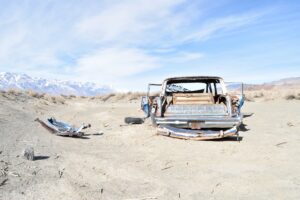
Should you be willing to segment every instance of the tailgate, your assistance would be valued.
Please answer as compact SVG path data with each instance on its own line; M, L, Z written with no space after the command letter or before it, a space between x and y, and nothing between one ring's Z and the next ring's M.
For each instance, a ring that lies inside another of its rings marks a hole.
M177 105L171 104L173 105L168 106L164 114L164 116L168 117L177 116L224 116L228 115L227 109L225 105L221 104L194 105Z

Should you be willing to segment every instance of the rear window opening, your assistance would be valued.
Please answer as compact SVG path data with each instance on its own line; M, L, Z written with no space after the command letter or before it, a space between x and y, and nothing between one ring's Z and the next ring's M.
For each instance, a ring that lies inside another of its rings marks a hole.
M219 80L214 80L214 81L207 82L209 81L205 81L199 82L201 81L193 82L177 82L179 81L173 82L168 82L166 86L166 94L181 93L207 93L205 94L209 93L214 95L214 96L223 94L224 93L223 91L220 83Z

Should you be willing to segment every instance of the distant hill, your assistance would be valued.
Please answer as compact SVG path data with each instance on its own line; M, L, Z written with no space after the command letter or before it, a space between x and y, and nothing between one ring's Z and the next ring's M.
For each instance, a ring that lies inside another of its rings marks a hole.
M291 77L293 78L288 78L277 80L279 81L274 81L267 84L276 85L300 85L300 77Z
M5 72L0 72L0 90L16 89L23 90L32 90L37 92L53 94L57 95L60 94L71 94L78 95L91 96L113 92L113 88L106 86L99 86L94 83L88 82L85 83L68 81L54 80L49 80L41 78L34 78L29 76L25 74L21 74Z
M244 84L244 89L247 90L258 90L262 89L269 90L274 88L289 87L295 87L300 88L300 77L292 77L290 78L286 78L275 81L263 83L264 84Z

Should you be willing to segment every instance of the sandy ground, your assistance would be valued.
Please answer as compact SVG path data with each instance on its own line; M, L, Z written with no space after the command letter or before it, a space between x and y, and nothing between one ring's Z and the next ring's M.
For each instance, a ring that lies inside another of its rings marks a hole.
M234 139L229 139L218 141L191 141L175 139L155 135L155 129L148 124L125 126L123 120L125 116L141 116L139 109L139 102L124 103L104 103L99 101L86 99L68 100L65 105L51 104L46 105L39 100L16 97L0 97L0 199L102 199L145 199L252 199L300 199L300 100L288 101L282 100L262 102L247 102L243 111L254 115L243 120L247 128L241 133L242 141L238 142ZM37 117L44 119L51 116L78 125L84 122L92 124L92 128L86 131L86 135L83 139L57 136L51 134L33 120ZM22 158L22 150L28 146L32 146L37 157L36 161L29 161Z

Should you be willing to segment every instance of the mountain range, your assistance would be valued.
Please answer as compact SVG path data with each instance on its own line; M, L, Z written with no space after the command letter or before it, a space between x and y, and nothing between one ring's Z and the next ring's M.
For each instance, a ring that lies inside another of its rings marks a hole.
M18 89L19 90L31 90L42 93L47 93L56 95L63 94L67 94L65 95L71 94L76 95L93 96L101 94L109 93L115 91L111 87L103 85L104 86L100 86L94 83L88 82L83 83L79 82L70 81L54 80L50 80L42 78L34 78L29 76L25 74L12 73L8 72L0 72L0 90Z
M90 82L84 82L86 83L70 81L54 80L50 80L42 78L34 78L29 76L25 74L12 73L8 72L0 72L0 90L18 89L19 90L31 90L42 93L47 93L56 95L63 94L71 94L81 96L93 96L101 94L105 94L115 92L114 88L104 85L100 86L94 83ZM261 84L244 84L244 90L270 89L276 86L282 87L287 86L295 85L300 87L300 77L294 77L290 78L287 78ZM227 87L231 89L235 89L241 86L233 84Z

